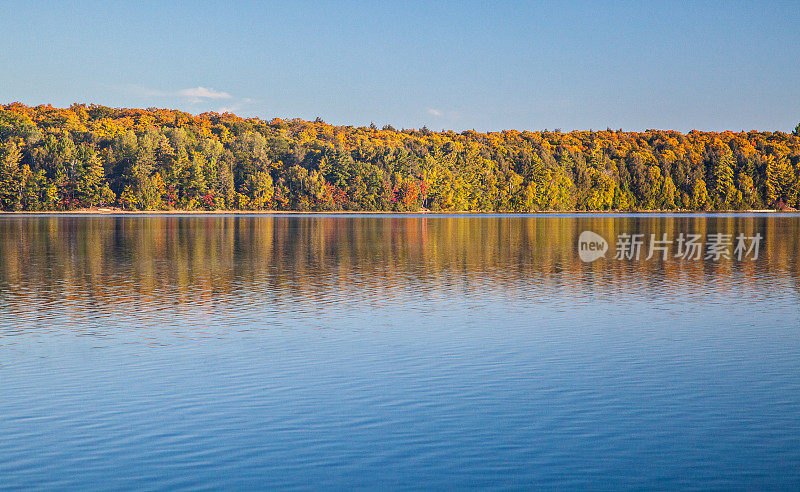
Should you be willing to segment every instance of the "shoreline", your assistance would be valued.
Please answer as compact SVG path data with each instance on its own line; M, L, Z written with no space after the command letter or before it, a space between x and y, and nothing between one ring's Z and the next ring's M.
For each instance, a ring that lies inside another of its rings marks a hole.
M185 215L208 216L250 216L315 215L325 216L338 215L353 215L418 216L422 215L441 216L463 215L472 216L525 216L570 215L680 215L686 216L699 215L728 215L732 214L787 215L796 214L800 211L792 210L759 209L741 210L711 211L673 210L642 210L636 211L614 210L604 210L588 211L584 210L544 211L522 211L518 212L504 211L431 211L427 210L413 211L299 211L273 210L207 210L130 210L103 208L100 209L78 209L70 211L0 211L0 216L117 216L125 215L138 216L174 216Z

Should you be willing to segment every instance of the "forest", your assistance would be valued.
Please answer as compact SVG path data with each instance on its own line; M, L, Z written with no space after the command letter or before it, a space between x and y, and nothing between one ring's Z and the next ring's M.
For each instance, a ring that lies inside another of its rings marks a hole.
M64 211L107 207L128 210L271 210L300 211L469 211L502 212L551 211L743 210L762 209L791 210L800 208L800 124L793 133L760 131L718 132L648 130L634 133L620 130L463 132L369 126L335 126L321 121L246 118L210 112L197 115L166 109L118 109L92 104L72 104L69 109L13 103L0 106L0 208L4 211Z

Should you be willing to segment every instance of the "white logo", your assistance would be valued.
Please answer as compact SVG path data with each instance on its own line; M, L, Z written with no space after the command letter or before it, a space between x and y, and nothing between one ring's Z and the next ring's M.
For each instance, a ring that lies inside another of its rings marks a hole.
M591 231L583 231L580 235L578 241L578 246L580 259L585 262L592 262L604 256L608 249L608 243L603 237Z

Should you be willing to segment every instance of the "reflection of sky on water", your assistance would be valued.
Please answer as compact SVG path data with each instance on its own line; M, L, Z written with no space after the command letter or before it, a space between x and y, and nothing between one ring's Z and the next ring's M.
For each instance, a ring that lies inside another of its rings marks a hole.
M338 487L595 485L675 488L689 483L709 488L776 486L790 489L800 481L800 304L796 253L800 248L800 218L793 216L538 216L532 217L360 216L0 217L0 446L0 473L11 486L140 488L328 485ZM765 240L758 261L616 261L612 254L589 265L579 260L575 241L582 230L593 230L609 240L622 232L676 236L681 232L763 233Z

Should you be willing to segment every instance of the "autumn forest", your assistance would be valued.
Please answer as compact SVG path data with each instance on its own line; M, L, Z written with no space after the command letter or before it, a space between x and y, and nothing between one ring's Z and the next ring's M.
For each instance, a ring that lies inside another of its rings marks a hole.
M321 121L244 119L231 114L204 113L197 116L175 110L153 109L117 109L95 105L74 104L67 109L16 103L0 106L0 208L5 211L63 211L109 207L133 210L454 211L674 210L800 209L800 124L793 134L778 132L688 132L649 130L644 132L604 131L508 131L487 133L397 129L390 126L335 126Z

